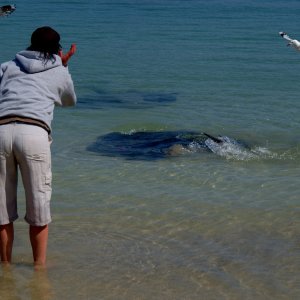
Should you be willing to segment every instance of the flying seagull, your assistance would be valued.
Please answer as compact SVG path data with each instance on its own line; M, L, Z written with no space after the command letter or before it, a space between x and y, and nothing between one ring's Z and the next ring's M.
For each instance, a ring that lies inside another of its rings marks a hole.
M7 16L16 10L16 5L3 5L5 6L1 6L0 9L0 16Z
M291 46L297 50L300 51L300 43L299 41L295 39L291 39L288 35L287 33L283 32L279 32L279 35L283 38L288 41L288 42L287 46Z

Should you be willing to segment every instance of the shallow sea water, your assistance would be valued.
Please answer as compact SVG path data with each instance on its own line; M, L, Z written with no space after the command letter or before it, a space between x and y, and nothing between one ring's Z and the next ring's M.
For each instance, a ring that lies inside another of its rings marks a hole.
M15 224L16 231L13 266L0 269L0 299L299 299L300 258L299 193L300 156L299 151L299 53L287 47L277 32L282 30L300 39L298 15L300 4L296 1L212 1L146 1L34 1L29 5L16 2L17 10L8 18L0 18L2 31L1 62L10 59L15 52L27 46L30 34L36 27L48 24L61 32L64 49L76 41L79 50L69 65L78 95L78 106L73 109L57 109L53 126L53 189L52 206L53 222L50 227L47 272L33 272L26 224L22 219L24 212L24 197L20 185L19 198L20 219ZM87 150L99 138L113 132L129 135L142 131L158 133L170 131L193 131L225 136L245 142L252 149L261 149L257 158L239 153L219 155L208 151L184 151L159 158L126 157L122 148L114 147L114 156Z

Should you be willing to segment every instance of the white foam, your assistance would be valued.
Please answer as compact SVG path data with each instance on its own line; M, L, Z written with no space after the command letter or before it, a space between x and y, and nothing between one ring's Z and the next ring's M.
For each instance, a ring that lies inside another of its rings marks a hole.
M239 142L233 139L226 136L221 137L217 137L223 142L221 143L217 143L210 138L205 141L206 146L214 153L227 159L242 160L249 160L261 158L275 158L278 156L266 148L262 147L256 147L251 149Z

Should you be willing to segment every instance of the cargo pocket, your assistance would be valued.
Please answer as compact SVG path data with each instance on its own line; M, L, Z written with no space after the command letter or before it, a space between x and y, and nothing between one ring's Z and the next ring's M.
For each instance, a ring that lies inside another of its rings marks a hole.
M51 198L52 188L52 175L50 172L49 174L45 176L44 187L44 191L46 195L46 201L49 202Z

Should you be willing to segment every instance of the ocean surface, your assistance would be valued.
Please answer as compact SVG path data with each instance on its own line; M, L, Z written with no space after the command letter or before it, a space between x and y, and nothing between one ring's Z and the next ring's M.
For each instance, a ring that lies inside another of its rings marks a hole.
M19 213L21 217L15 224L14 262L9 269L0 269L0 299L73 299L159 300L220 299L300 299L300 76L300 54L278 35L278 31L285 31L292 37L300 40L300 2L295 0L91 0L31 1L15 1L17 10L8 17L0 17L0 62L12 59L15 53L29 46L30 34L39 26L50 25L61 33L63 49L68 50L72 42L77 44L77 52L68 65L79 97L76 108L56 108L53 126L53 186L52 207L53 221L50 227L47 272L33 272L27 225L24 221L24 196L20 179L19 200ZM220 138L221 142L207 137L204 133Z

